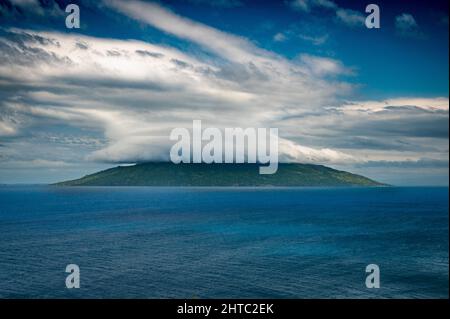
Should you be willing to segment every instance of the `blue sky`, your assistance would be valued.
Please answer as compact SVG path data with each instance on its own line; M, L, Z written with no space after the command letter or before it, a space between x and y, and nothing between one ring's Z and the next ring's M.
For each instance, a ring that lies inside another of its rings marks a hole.
M0 56L2 60L0 72L0 183L49 182L72 178L120 163L166 159L168 143L166 137L171 128L182 125L188 127L193 119L202 119L211 126L228 127L264 126L278 127L282 138L281 160L319 163L359 173L385 182L402 185L448 185L448 1L371 1L379 5L381 13L381 29L367 29L364 25L366 1L297 0L287 1L203 0L156 1L14 1L0 0ZM69 30L64 25L64 8L69 2L80 4L82 28Z

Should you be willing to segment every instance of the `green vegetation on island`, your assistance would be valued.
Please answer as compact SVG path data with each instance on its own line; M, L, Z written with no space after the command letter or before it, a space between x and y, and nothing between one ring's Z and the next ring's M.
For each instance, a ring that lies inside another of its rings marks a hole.
M259 175L260 164L175 164L168 162L152 162L138 164L131 166L119 166L102 171L74 180L62 182L55 184L62 186L382 186L383 184L362 176L343 171L336 170L322 165L286 163L280 163L277 172L271 175Z

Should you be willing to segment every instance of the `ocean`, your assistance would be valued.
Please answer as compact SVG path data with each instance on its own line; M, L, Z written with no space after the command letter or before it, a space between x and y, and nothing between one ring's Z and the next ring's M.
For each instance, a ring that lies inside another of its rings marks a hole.
M449 215L448 188L392 187L360 188L203 188L108 187L0 186L0 298L449 298ZM67 264L77 264L80 270L80 289L66 289ZM380 288L367 288L365 282L368 274L365 270L368 264L377 264L380 270Z

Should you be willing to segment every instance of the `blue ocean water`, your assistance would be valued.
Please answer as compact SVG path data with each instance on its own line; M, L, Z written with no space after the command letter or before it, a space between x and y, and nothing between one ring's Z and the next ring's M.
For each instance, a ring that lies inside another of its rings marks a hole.
M248 298L448 298L449 286L449 229L448 188L263 188L189 188L0 186L0 298L11 298ZM365 285L365 266L376 263L380 268L381 289L368 289ZM65 288L65 266L73 263L80 267L81 289Z

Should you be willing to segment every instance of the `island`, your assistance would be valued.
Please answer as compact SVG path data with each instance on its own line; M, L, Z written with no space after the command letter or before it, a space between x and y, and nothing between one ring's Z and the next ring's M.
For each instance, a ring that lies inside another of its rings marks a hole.
M259 175L259 164L174 164L170 162L151 162L149 163L140 163L129 166L118 166L77 179L53 184L59 186L194 186L211 187L215 186L222 187L228 186L267 187L273 186L286 187L313 187L356 186L385 186L383 184L363 176L354 174L344 171L337 170L323 165L288 163L280 163L277 172L271 175Z

